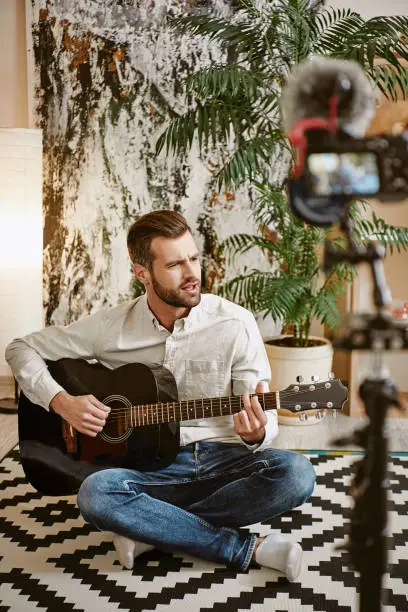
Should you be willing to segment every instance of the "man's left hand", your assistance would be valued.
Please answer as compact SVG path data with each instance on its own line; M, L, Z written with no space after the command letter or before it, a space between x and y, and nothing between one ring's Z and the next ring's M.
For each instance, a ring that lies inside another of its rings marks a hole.
M242 396L242 402L243 406L241 411L233 415L234 423L234 430L246 443L251 444L259 443L264 439L265 433L265 428L267 421L267 417L259 402L257 395L250 398L247 393ZM262 380L256 385L255 393L263 393L269 391L268 384Z

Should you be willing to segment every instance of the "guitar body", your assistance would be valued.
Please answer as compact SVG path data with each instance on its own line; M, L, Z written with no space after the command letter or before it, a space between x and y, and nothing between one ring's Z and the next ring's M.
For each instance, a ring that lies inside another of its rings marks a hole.
M49 370L54 379L72 395L82 395L91 394L112 409L102 433L94 438L76 432L56 414L32 403L21 392L18 409L19 445L22 465L27 478L34 488L47 495L66 495L75 493L84 479L93 472L111 467L122 467L153 471L171 463L179 450L179 424L175 422L132 428L128 416L130 406L177 401L177 387L173 376L170 371L163 367L152 368L140 363L131 363L111 371L100 364L91 364L81 359L64 359L48 363ZM72 434L71 439L67 439L67 432Z

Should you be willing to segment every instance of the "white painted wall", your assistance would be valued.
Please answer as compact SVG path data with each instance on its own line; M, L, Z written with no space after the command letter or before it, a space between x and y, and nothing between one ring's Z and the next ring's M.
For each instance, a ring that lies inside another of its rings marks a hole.
M43 317L42 294L42 138L40 130L0 128L0 313L0 376L8 375L9 369L5 361L4 352L7 345L12 339L42 328L44 324Z
M350 0L334 0L332 1L328 0L325 6L332 6L338 8L350 8L359 13L364 17L370 18L375 16L384 15L408 15L408 4L407 0L389 0L385 2L378 0L358 0L354 2Z
M25 0L0 0L0 55L1 59L0 66L0 127L18 127L23 128L28 127L27 84L26 41L25 12Z
M28 128L27 80L25 0L0 0L0 56L2 60L0 64L0 128ZM10 306L11 302L15 300L18 282L23 282L17 279L11 268L3 265L0 270L0 376L9 375L9 368L5 364L4 349L12 330L16 331L15 324L11 319L16 318L17 312L12 313ZM3 192L7 190L13 163L12 159L5 155L3 150L1 165L0 188ZM25 312L28 321L38 313L38 303L33 308L31 300L23 300L21 306ZM0 209L1 227L5 229L5 212L2 204ZM33 275L30 275L27 286L32 286ZM38 296L38 277L35 292ZM40 286L42 292L42 283L40 277Z

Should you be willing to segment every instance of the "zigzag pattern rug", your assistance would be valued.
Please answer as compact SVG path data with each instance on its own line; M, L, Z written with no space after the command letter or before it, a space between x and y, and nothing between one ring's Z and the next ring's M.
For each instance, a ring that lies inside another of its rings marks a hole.
M133 571L121 570L109 534L92 530L80 517L74 497L53 498L40 496L27 482L19 462L19 453L15 449L0 464L0 531L2 535L0 553L0 612L91 612L138 611L178 612L186 609L190 612L282 612L303 611L358 612L357 595L360 576L349 569L346 551L335 548L345 540L352 501L348 494L353 464L359 458L350 454L338 455L307 454L317 471L317 483L313 497L300 508L266 523L251 525L247 530L264 535L276 531L286 534L288 538L301 541L304 549L305 566L297 583L289 583L281 574L265 568L251 568L246 574L177 553L168 554L155 550L136 559ZM407 474L408 456L390 456L389 466L390 478L388 517L390 535L388 573L385 578L386 605L383 612L408 612L408 479Z

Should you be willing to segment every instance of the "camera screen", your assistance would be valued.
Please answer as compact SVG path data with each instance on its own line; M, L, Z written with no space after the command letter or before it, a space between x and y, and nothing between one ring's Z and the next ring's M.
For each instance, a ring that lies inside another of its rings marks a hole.
M376 155L372 153L361 152L357 153L317 153L308 155L308 164L311 193L316 196L328 196L336 194L353 195L374 195L380 191L380 182Z

